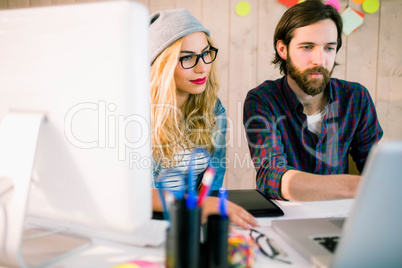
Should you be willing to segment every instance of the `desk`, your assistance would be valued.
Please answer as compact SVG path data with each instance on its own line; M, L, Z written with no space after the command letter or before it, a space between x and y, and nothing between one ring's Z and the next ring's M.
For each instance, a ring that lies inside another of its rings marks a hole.
M258 268L265 267L314 267L297 253L297 252L272 230L271 225L272 220L276 220L296 218L335 217L339 217L348 216L354 200L349 199L347 200L326 201L318 202L298 202L274 201L281 207L286 216L270 218L258 218L259 224L262 226L257 229L276 241L279 246L289 254L292 264L290 265L274 261L262 255L257 257L254 267ZM90 267L105 268L109 268L133 259L143 259L159 263L163 268L164 258L164 246L143 248L139 247L131 247L106 241L94 240L93 245L88 249L67 259L55 264L54 268L85 268ZM245 230L237 230L241 233Z

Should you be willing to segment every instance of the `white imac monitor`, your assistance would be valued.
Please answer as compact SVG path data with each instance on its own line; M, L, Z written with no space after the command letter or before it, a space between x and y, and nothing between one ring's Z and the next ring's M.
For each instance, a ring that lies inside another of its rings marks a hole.
M150 114L148 32L149 22L148 11L145 6L131 1L112 1L93 3L8 10L0 10L0 244L5 246L0 256L10 259L20 245L19 234L24 227L20 224L33 219L72 233L83 234L90 230L129 232L151 220L151 189L152 161L150 139ZM19 210L26 210L22 216Z

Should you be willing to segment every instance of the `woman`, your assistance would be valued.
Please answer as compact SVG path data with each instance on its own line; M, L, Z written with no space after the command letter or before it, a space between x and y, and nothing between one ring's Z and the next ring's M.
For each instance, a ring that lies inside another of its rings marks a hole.
M219 86L216 71L215 61L218 51L213 45L209 32L202 24L185 9L176 9L157 12L151 15L150 33L151 73L151 100L153 105L151 114L152 126L152 145L154 161L154 187L162 187L172 189L183 189L189 185L193 189L200 186L203 175L208 166L214 167L216 173L212 187L214 191L222 186L225 169L225 152L226 117L225 110L217 96ZM234 204L229 202L228 211L229 217L232 221L245 228L256 225L256 220L244 209ZM202 215L204 222L208 214L218 213L218 198L210 197L204 202ZM153 209L161 211L161 204L156 188L153 192ZM198 148L202 148L207 153L197 153ZM191 182L187 181L188 175L192 175Z

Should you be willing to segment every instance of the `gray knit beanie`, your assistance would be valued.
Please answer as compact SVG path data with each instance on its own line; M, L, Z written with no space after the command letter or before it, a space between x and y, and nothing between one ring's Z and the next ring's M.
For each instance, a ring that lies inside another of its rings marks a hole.
M189 34L196 32L205 32L209 37L210 33L209 30L204 27L187 9L181 8L183 9L175 9L155 12L150 17L150 26L149 30L150 42L150 54L151 66L159 54L162 52L175 41Z

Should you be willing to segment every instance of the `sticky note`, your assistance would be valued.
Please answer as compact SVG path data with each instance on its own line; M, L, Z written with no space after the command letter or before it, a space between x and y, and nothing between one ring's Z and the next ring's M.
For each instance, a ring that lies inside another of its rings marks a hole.
M235 8L236 14L240 16L245 16L249 14L251 9L250 4L246 1L242 1L238 3Z
M125 263L127 264L123 264L112 267L114 268L141 268L141 267L135 264L129 263Z
M363 0L353 0L353 2L355 2L357 4L361 4L365 1Z
M285 5L289 7L291 7L295 5L300 1L296 0L278 0L278 2Z
M355 9L352 9L353 11L357 13L357 14L363 18L364 18L365 14Z
M327 5L331 5L332 6L339 12L340 8L340 2L337 0L328 0L324 3Z
M362 7L363 11L369 14L374 13L379 9L379 4L378 0L365 0L362 5Z
M344 10L344 11L341 15L343 23L343 33L346 35L348 35L356 29L363 24L363 18L359 13L355 12L352 8L349 7Z
M112 267L115 268L158 268L161 267L157 264L153 262L142 260L133 260L126 263L114 266Z

